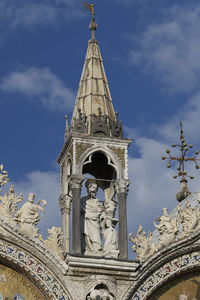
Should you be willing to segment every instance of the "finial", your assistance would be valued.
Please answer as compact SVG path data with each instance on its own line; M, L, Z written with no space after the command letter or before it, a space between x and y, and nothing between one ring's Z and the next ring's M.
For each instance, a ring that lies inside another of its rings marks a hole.
M90 4L86 2L84 2L84 5L91 13L92 18L90 23L89 28L91 31L91 39L95 39L95 31L97 28L97 24L95 20L94 5L95 4Z
M186 170L185 169L185 162L190 161L194 162L195 164L196 169L199 169L199 165L197 163L198 160L197 156L200 152L196 150L192 157L187 157L186 154L188 150L193 148L193 145L191 144L188 145L183 135L183 125L181 121L180 122L180 144L173 143L172 146L174 148L178 148L181 152L181 156L179 157L175 157L171 155L170 149L167 149L166 152L168 156L164 156L160 157L164 160L167 159L169 160L167 166L169 169L171 166L171 162L174 161L178 161L179 163L177 170L178 171L177 175L174 175L173 178L175 178L180 177L181 189L181 190L176 196L177 200L180 202L186 198L190 193L187 187L187 181L186 177L191 178L189 179L194 179L194 176L188 175Z
M65 115L66 124L65 129L65 140L66 142L69 132L69 126L68 121L68 117L69 116Z

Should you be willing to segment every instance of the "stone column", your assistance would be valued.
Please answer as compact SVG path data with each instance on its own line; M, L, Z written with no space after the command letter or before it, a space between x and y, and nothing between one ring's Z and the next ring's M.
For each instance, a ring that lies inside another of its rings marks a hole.
M63 195L61 194L59 198L59 203L61 211L62 217L63 236L63 248L64 254L69 253L70 251L70 215L72 198L68 195Z
M127 212L126 201L129 189L128 190L129 184L129 180L121 179L117 182L116 186L118 201L118 206L119 226L119 244L120 258L125 259L129 258L128 257L127 235Z
M72 253L75 254L81 254L81 221L80 206L81 186L82 188L83 177L79 175L71 175L70 180L70 188L72 192Z

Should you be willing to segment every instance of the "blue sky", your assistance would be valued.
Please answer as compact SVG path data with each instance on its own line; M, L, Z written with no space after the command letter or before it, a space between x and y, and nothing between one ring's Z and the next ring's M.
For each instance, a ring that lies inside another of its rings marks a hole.
M176 205L175 194L180 188L178 182L171 178L175 171L168 170L160 158L167 147L178 139L178 122L182 119L186 138L199 149L200 87L200 6L199 1L157 0L95 0L98 28L96 34L100 47L115 109L119 112L119 117L125 127L125 136L134 138L129 153L129 174L131 183L128 201L128 231L136 232L139 224L143 224L146 230L153 230L153 219L161 213L161 209L165 206L171 209ZM57 200L59 193L59 168L55 162L64 141L65 114L71 115L90 35L88 28L90 17L81 0L0 0L0 47L1 59L0 63L1 145L0 151L1 160L18 192L23 192L26 199L27 192L35 192L38 198L47 199L46 215L41 222L42 234L46 227L60 224L60 215ZM199 175L191 165L191 173L197 176L189 185L191 192L200 188Z

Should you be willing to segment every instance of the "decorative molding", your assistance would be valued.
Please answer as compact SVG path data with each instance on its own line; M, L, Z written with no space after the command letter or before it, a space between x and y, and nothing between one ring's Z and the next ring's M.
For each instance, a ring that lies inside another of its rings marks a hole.
M118 146L119 147L113 146L108 146L108 148L112 150L117 156L121 162L123 168L125 168L126 162L126 156L125 158L126 153L125 148L121 148Z
M78 162L81 155L81 154L85 152L86 149L87 151L87 149L92 147L94 145L90 143L77 143L76 146L76 162Z

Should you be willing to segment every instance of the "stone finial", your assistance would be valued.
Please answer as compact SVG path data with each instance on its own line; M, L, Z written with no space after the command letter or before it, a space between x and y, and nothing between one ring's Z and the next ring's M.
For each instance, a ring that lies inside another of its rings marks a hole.
M4 196L0 196L0 212L4 217L9 218L12 222L14 221L13 216L17 209L17 204L22 201L23 197L23 196L21 193L18 197L15 192L14 187L15 186L11 185L8 193L5 193Z

